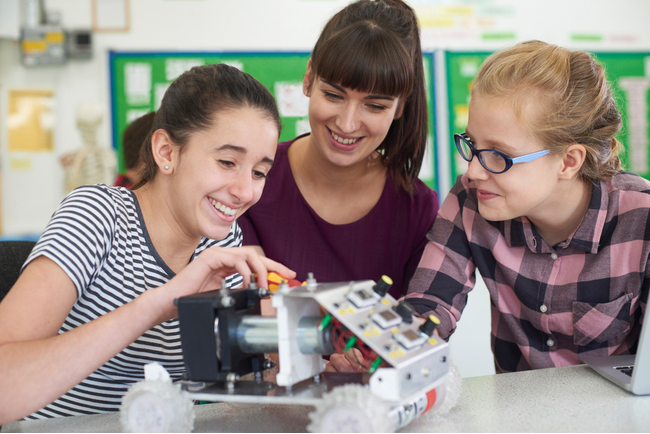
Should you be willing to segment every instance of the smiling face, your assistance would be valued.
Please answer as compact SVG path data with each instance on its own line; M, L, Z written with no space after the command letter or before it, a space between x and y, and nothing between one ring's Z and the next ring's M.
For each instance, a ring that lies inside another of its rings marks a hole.
M329 83L311 75L309 70L304 82L305 93L310 97L309 110L309 118L311 129L310 141L331 164L342 167L348 167L360 163L365 164L369 156L378 148L385 138L394 119L400 116L401 109L399 97L372 94L341 87L335 83Z
M239 108L218 113L211 127L193 134L179 155L178 147L174 147L173 172L173 180L171 186L174 213L184 231L191 236L203 236L219 240L227 236L233 221L260 199L267 175L272 166L279 134L276 124L257 109Z
M476 182L480 214L489 221L503 221L526 215L532 222L550 220L561 199L558 195L558 173L560 169L561 158L553 155L547 155L530 162L514 164L508 171L500 174L492 174L483 168L475 156L469 164L467 175ZM491 149L500 151L513 158L545 149L542 143L531 135L516 117L512 105L498 99L476 96L470 101L467 134L477 149Z

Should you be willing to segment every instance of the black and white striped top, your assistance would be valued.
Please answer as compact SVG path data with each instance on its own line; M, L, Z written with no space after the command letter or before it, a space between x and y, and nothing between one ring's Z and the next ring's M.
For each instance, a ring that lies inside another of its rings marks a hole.
M148 289L157 287L169 281L175 274L161 259L151 242L135 195L127 188L97 185L81 187L71 192L59 206L25 264L42 254L57 262L72 280L78 293L77 300L58 333L63 333L84 324L129 302ZM26 418L35 419L118 411L124 394L132 384L144 379L144 364L154 361L161 363L174 379L179 379L184 371L178 319L174 319L155 326L79 384L51 404ZM224 247L240 246L242 239L241 231L235 221L232 226L228 237L220 241L202 238L191 260L206 248L217 245ZM240 285L243 279L237 274L226 279L229 288Z

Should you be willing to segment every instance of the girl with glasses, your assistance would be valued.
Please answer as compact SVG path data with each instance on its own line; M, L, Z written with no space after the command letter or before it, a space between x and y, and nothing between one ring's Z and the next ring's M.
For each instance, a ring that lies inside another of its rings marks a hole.
M634 353L647 303L650 280L650 233L648 226L650 181L622 170L619 155L621 145L614 136L621 129L621 119L602 68L589 54L531 40L491 55L480 68L472 87L467 130L454 138L460 154L468 163L467 173L461 175L444 202L428 237L429 241L405 299L425 318L432 313L440 319L439 334L446 340L454 331L479 271L490 293L492 314L491 340L497 373L579 364L583 356Z

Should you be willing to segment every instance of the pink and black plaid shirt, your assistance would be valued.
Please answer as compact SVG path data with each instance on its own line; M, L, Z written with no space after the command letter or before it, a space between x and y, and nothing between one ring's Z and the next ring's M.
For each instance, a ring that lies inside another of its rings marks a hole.
M492 322L491 340L497 373L580 364L582 356L635 353L650 286L650 182L634 174L622 172L608 182L595 182L588 210L580 226L567 240L551 247L540 236L525 217L503 222L486 221L478 212L475 184L464 175L460 177L443 203L432 229L427 236L429 240L405 298L422 316L433 314L440 318L439 334L446 339L452 334L466 304L468 292L474 287L476 268L480 272L490 293Z

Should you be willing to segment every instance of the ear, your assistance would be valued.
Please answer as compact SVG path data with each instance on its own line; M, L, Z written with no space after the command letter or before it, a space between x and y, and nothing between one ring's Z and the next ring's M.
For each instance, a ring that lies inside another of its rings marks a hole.
M559 175L560 179L569 180L575 178L579 173L581 168L585 161L587 152L585 146L578 144L574 144L567 147L564 152Z
M311 57L308 61L307 65L307 69L304 77L303 78L303 92L305 96L310 97L311 95L311 87L313 82L314 76L312 68L312 62Z
M173 170L174 152L176 148L173 143L169 134L165 129L157 129L152 135L152 151L154 159L159 169L163 173L169 173ZM167 166L170 169L163 169Z

